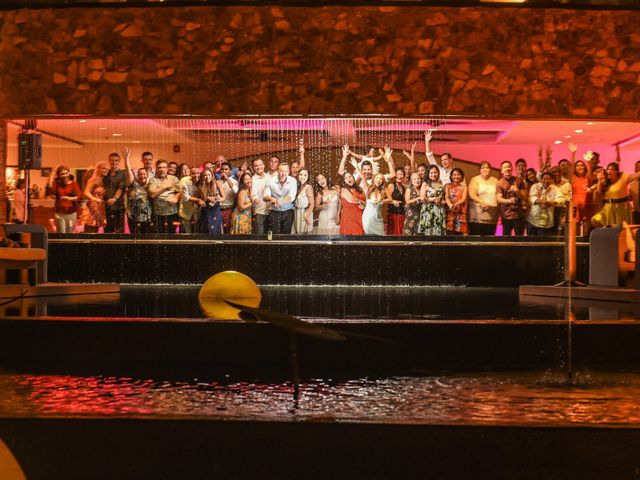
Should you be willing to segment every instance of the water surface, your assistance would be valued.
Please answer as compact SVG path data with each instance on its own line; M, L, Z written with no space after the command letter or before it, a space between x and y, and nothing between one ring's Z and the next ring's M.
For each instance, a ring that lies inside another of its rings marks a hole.
M305 318L401 320L461 320L470 319L513 320L566 320L568 310L577 320L602 319L618 319L633 320L639 316L640 305L621 305L604 302L589 303L569 302L563 299L541 298L520 299L517 289L437 286L427 287L399 286L260 286L263 296L261 307ZM108 317L193 318L204 317L197 299L200 286L147 285L143 286L123 285L119 298L82 296L23 299L3 307L4 316L24 315L27 310L31 315ZM24 305L28 300L32 305L25 309Z
M38 374L0 370L0 417L137 417L157 419L182 418L205 418L215 420L237 420L401 423L408 424L521 425L546 426L550 425L593 426L603 425L640 426L640 374L624 372L580 372L571 379L563 372L454 373L414 371L404 375L305 379L300 383L298 400L294 400L294 385L287 379L262 380L225 374L186 379L164 378L156 375L131 377L114 376Z

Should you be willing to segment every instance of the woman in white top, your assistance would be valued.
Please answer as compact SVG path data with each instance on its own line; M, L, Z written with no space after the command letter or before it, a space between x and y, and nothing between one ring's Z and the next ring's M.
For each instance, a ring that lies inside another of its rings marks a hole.
M322 235L339 235L338 212L340 203L339 194L339 188L332 186L324 174L318 174L316 177L317 190L316 188L315 208L318 213L318 223L317 234Z
M480 165L480 174L472 178L469 184L468 194L469 198L468 207L469 235L494 235L499 214L499 210L496 197L496 186L498 182L496 178L491 176L491 168L489 162L483 161Z
M310 234L313 227L313 221L314 199L312 186L308 183L309 177L309 172L305 169L300 169L297 177L299 185L296 198L294 203L295 213L292 233L297 234Z

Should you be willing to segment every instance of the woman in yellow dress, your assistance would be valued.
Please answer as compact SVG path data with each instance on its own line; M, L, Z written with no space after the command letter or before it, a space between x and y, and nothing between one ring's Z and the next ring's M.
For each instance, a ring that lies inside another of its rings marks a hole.
M231 234L238 235L250 235L252 232L252 203L251 196L252 176L248 173L244 173L240 179L236 203L236 207L232 214Z
M640 177L640 171L633 174L628 174L620 172L618 163L610 163L604 172L599 176L597 187L603 194L604 207L591 218L591 223L594 227L598 227L620 225L624 222L631 223L631 213L629 191L629 184Z

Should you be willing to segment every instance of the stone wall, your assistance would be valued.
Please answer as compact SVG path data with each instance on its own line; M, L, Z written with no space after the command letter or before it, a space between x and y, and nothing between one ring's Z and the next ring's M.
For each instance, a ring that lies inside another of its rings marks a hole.
M640 12L502 8L400 7L227 7L74 8L0 11L0 103L3 115L79 114L102 115L126 114L145 115L199 114L206 115L259 114L454 114L500 116L588 116L636 119L640 116L640 20Z
M402 7L225 7L71 8L0 11L0 115L6 118L48 114L123 115L160 115L193 114L223 116L247 114L322 114L461 115L619 118L636 121L640 116L640 24L640 12L502 8ZM4 191L4 126L0 125L0 192ZM4 216L5 196L0 194L0 217Z

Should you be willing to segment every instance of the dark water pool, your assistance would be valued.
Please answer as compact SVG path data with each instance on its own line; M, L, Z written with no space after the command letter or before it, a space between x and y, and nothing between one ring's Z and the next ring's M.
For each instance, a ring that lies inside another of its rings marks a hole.
M600 319L617 319L634 320L638 315L640 306L611 304L603 301L599 305L582 303L550 298L520 298L517 289L434 286L430 287L346 286L261 286L263 297L261 307L307 318L349 319L438 320L490 319L530 320L535 319L566 319L568 310L579 320ZM25 315L24 302L32 302L27 310L31 315L111 317L198 318L204 315L197 301L199 286L147 285L143 286L123 285L119 297L111 295L39 298L17 301L2 308L5 316Z
M294 399L292 383L287 379L260 380L221 374L179 380L154 376L135 377L20 373L0 370L0 417L115 417L236 419L298 421L435 424L508 425L603 425L640 426L640 374L623 372L579 372L571 380L562 372L451 373L414 371L404 375L339 378L311 378L301 382L298 400Z

